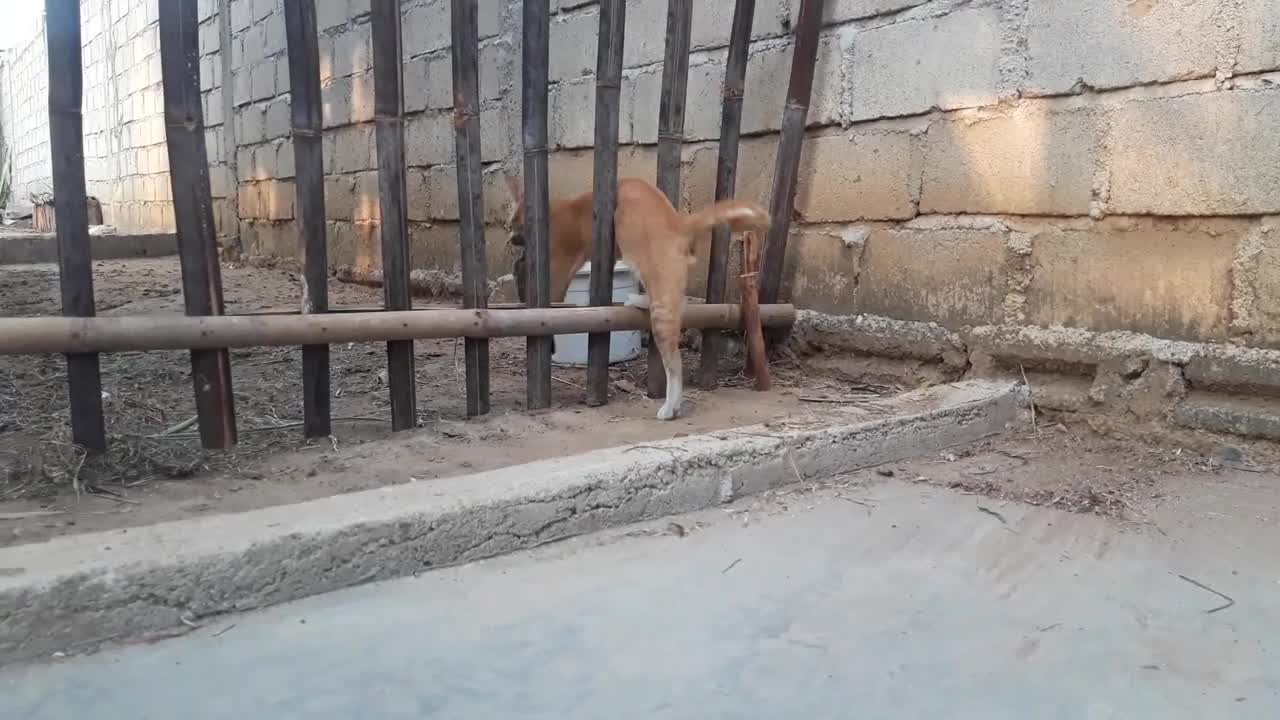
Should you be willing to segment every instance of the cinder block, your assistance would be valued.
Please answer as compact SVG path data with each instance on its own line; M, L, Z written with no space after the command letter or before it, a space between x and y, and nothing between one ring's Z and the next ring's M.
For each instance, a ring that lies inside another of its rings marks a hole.
M552 19L550 28L549 77L553 83L593 74L596 70L599 29L599 13L595 7L580 12L556 16ZM630 42L631 33L627 32L627 42ZM631 19L628 12L628 27Z
M481 156L483 162L491 162L505 159L509 153L510 149L509 134L508 130L512 122L512 118L508 118L502 106L496 104L482 108L480 115L481 145ZM450 149L450 156L456 160L456 135ZM513 121L518 124L521 120L517 116Z
M266 214L270 220L288 220L293 219L296 194L293 181L272 181L264 183L266 196Z
M743 107L742 132L753 133L776 130L780 128L785 105L793 55L790 42L781 41L765 41L753 47L748 63ZM842 45L852 33L843 32L821 38L816 60L813 89L806 118L807 126L834 124L840 121L842 84Z
M276 98L266 105L264 116L264 134L266 139L286 137L291 133L291 108L288 98Z
M736 197L768 204L775 162L777 141L776 137L745 138L740 144L736 177ZM718 152L716 145L709 143L685 149L682 173L682 197L685 210L704 207L712 202L714 198Z
M334 35L331 40L332 44L331 74L335 77L344 77L369 71L372 67L371 50L371 39L369 26L364 25ZM403 31L407 37L409 30L407 25Z
M900 11L925 4L930 0L826 0L823 12L823 24L830 24L874 17ZM798 25L800 2L792 2L790 11L791 27Z
M238 193L238 203L240 218L259 218L264 216L261 187L261 183L253 182L247 182L239 184Z
M626 143L638 143L651 144L657 142L661 88L661 70L646 69L640 72L629 72L624 74L622 85L621 113L631 117L631 122L620 128L620 141ZM694 99L691 92L689 100ZM686 116L686 131L688 125Z
M407 123L405 140L406 144L406 162L408 166L418 167L449 163L453 161L455 139L450 113L428 112L411 117Z
M293 178L296 174L296 168L294 146L292 139L285 138L276 142L276 150L277 154L276 167L276 177L282 179Z
M250 67L250 101L256 101L264 100L274 96L276 92L276 68L274 62L268 61Z
M290 87L291 80L288 65L287 56L281 55L275 59L274 63L276 74L276 93L282 95L290 92L291 86Z
M353 219L358 222L378 222L380 218L380 200L378 180L378 173L374 171L358 173L355 177L355 196L353 208Z
M1061 94L1081 83L1092 88L1110 88L1214 75L1217 68L1216 47L1221 34L1216 25L1221 21L1221 3L1212 2L1120 2L1116 0L1079 0L1075 2L1030 2L1027 7L1028 76L1025 85L1033 94Z
M1081 327L1102 331L1125 330L1177 339L1212 340L1225 338L1230 316L1232 259L1236 240L1248 231L1247 221L1185 221L1110 219L1080 227L1045 227L1033 233L1034 275L1026 293L1027 317L1036 324Z
M623 52L623 64L627 69L662 61L665 52L666 30L666 19L668 0L628 0L626 10L625 42Z
M942 17L903 22L857 33L852 37L850 57L843 66L849 89L847 121L854 121L922 113L936 107L946 110L994 104L998 99L999 68L1001 49L1000 17L997 7L979 7L955 11Z
M736 2L693 2L691 33L691 44L694 49L726 46L729 41ZM788 0L757 0L754 7L751 38L756 39L782 36L786 34L788 28L783 26L788 17L787 10Z
M233 30L238 32L246 30L252 23L253 20L250 0L231 0L230 5L231 26Z
M349 100L351 113L350 118L352 123L361 123L373 121L375 117L375 110L374 79L372 69L346 79L350 86Z
M480 96L482 100L494 100L501 99L504 95L503 78L507 71L507 64L512 53L512 49L510 45L504 42L491 42L480 47L479 68ZM520 92L520 78L514 77L513 84L514 92ZM514 72L519 73L519 67L517 62Z
M587 78L579 81L559 83L553 86L550 91L548 108L549 116L548 132L550 145L555 148L572 148L591 147L594 143L594 126L595 90L594 78Z
M326 129L344 126L352 123L352 91L350 78L339 78L321 86L322 108L322 126Z
M796 200L796 210L806 222L838 222L868 219L880 220L912 218L915 214L914 189L918 187L922 161L914 140L908 132L859 132L848 135L809 138L803 146Z
M280 0L253 0L253 18L255 22L260 21L280 9Z
M1240 44L1235 70L1239 73L1250 73L1280 70L1280 14L1277 10L1273 0L1240 0Z
M263 141L266 136L265 126L266 122L264 105L251 105L243 108L236 113L236 130L237 142L243 145L254 145Z
M324 160L326 173L345 173L376 169L376 149L374 127L372 123L339 128L325 134Z
M691 140L710 140L719 138L723 99L723 87L725 72L725 53L718 53L705 62L690 65L685 120L685 136ZM661 72L655 74L654 88L651 96L654 108L660 95ZM642 96L637 88L637 107L645 107L639 101ZM638 127L642 115L637 112L635 122ZM654 126L656 136L657 113L653 112Z
M1111 180L1109 211L1122 214L1207 215L1269 214L1280 212L1280 155L1280 113L1273 111L1280 99L1280 90L1223 92L1126 103L1114 112L1110 126Z
M349 0L315 0L318 29L322 31L339 26L345 25L349 22L351 10Z
M330 175L325 177L324 190L326 216L327 220L350 220L354 217L355 201L355 175Z
M434 0L429 3L411 8L403 17L402 34L403 51L406 57L412 58L423 54L448 47L451 42L450 12L448 3L443 0Z
M410 221L427 222L440 220L456 222L459 218L456 166L436 166L428 169L411 171L408 180L409 194L409 217ZM484 174L482 180L482 208L484 221L489 224L499 225L507 219L510 208L511 198L500 173L490 172Z
M272 14L262 21L263 27L263 38L264 46L263 51L266 56L274 56L286 51L287 41L283 11Z
M1049 110L1040 105L1025 103L1014 110L973 113L961 113L932 123L928 130L921 213L993 213L1055 215L1089 215L1099 143L1103 127L1097 114L1088 110Z
M588 150L572 150L551 153L548 158L550 193L553 198L565 197L591 190L594 176L594 154ZM650 146L624 146L619 149L618 160L618 177L638 177L653 180L656 174L656 150Z
M783 279L782 294L792 302L807 309L841 315L849 314L853 309L859 284L862 256L867 232L867 228L855 226L820 230L805 229L791 234L788 244Z
M1002 319L1007 280L1005 272L1006 233L993 230L949 229L878 228L868 234L859 264L860 274L852 313L866 313L910 321L935 322L947 327L999 323Z

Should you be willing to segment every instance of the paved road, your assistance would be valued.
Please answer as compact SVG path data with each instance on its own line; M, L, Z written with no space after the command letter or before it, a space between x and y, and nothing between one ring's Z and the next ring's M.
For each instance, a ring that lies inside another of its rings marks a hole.
M614 535L331 595L220 622L182 638L0 673L0 717L28 720L109 719L355 720L365 718L609 718L844 718L1160 718L1280 718L1280 536L1274 518L1249 513L1218 525L1164 520L1158 531L887 483L840 498L830 491L736 514L714 511L684 519L689 535ZM1233 608L1205 614L1223 601L1176 575L1182 574L1237 598Z

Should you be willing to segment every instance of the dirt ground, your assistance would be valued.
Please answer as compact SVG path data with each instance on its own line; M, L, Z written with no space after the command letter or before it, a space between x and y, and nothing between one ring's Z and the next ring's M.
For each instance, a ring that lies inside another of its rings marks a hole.
M65 367L61 356L0 356L0 545L35 541L61 534L132 526L214 512L233 512L404 482L449 476L607 447L752 424L808 412L817 405L799 398L850 392L820 379L807 382L785 367L776 368L776 389L768 394L751 391L732 359L726 360L720 389L713 392L687 390L686 415L670 424L654 420L657 404L641 395L646 369L644 358L614 366L611 404L599 409L583 405L585 370L556 366L551 411L525 413L524 339L508 338L491 342L492 414L485 419L466 420L461 342L433 339L415 343L420 429L391 440L384 345L356 343L332 348L334 435L318 442L302 439L301 351L297 348L257 348L231 351L240 445L230 452L203 452L193 425L194 404L188 355L182 352L122 353L102 356L104 407L112 447L106 459L85 458L69 444ZM182 312L177 258L96 262L96 304L101 315ZM296 306L297 277L286 270L231 266L223 270L227 312ZM51 266L0 266L0 316L54 315L59 311L57 270ZM382 290L332 281L331 306L378 305ZM858 397L877 397L861 387Z
M541 413L525 413L524 340L513 338L492 341L492 414L485 418L466 420L460 343L450 340L416 342L420 429L392 437L383 345L335 345L332 352L334 436L317 442L302 439L300 349L258 348L233 351L233 380L241 444L230 452L204 452L189 421L195 415L187 354L179 352L125 353L102 356L103 393L112 451L104 458L84 458L67 441L65 370L61 356L0 356L0 546L37 541L64 534L134 526L213 513L241 511L399 483L428 480L608 447L812 415L830 397L862 404L903 388L869 387L830 380L784 362L775 365L775 391L753 393L732 358L722 368L722 386L714 392L688 391L687 414L671 424L653 420L656 403L644 397L645 359L613 367L612 402L601 409L584 406L583 369L555 367L554 408ZM1112 440L1044 418L1037 427L967 447L878 469L879 474L992 497L994 514L1001 503L1017 501L1140 521L1191 476L1211 486L1225 469L1248 473L1259 471L1232 446L1206 457L1178 447ZM176 258L97 262L95 269L97 307L103 315L182 312ZM228 312L295 306L297 277L285 270L230 266L223 271ZM58 277L52 266L0 267L0 316L48 315L58 313ZM329 290L333 306L378 305L381 290L333 281Z

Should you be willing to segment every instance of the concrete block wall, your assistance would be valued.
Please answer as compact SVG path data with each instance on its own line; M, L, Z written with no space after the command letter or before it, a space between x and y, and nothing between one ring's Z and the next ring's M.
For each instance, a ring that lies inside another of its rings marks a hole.
M1271 0L827 0L784 290L799 306L960 326L977 324L1054 325L1266 346L1280 341L1280 6ZM281 0L202 0L202 73L212 182L223 234L238 234L245 254L297 258L288 77ZM331 263L375 269L380 263L368 0L318 0ZM403 0L411 253L416 267L458 270L447 0ZM491 226L490 273L497 277L511 270L500 225L510 205L500 174L520 171L520 4L518 0L480 0L485 216ZM590 188L598 2L553 0L550 119L552 190L556 195ZM799 0L758 0L748 70L738 195L768 200ZM731 2L695 2L681 205L695 207L711 201ZM621 138L622 173L653 177L666 0L628 0ZM150 198L148 100L129 100L141 115L112 125L86 121L95 184L114 182L122 208ZM47 163L47 126L24 120L41 106L41 64L12 60L7 111L23 187ZM157 0L111 0L103 4L125 27L111 37L118 78L147 58L145 20L132 20L134 7L154 7ZM126 97L147 96L149 85L109 82L101 94L123 113ZM691 271L695 292L706 273L702 263Z
M6 53L3 81L3 131L10 156L12 188L10 206L31 208L31 196L52 192L47 85L47 59L45 30L42 16L34 27L26 43L17 46Z
M87 191L102 203L104 222L127 232L172 231L173 217L164 129L156 0L81 0L84 146ZM53 191L48 139L48 77L46 41L42 18L32 39L12 54L5 68L5 86L10 89L10 103L6 105L4 128L12 149L14 193L10 205L15 208L29 208L32 194Z
M1193 3L1120 0L827 0L797 199L797 214L784 291L799 305L841 314L872 313L957 327L982 324L1073 325L1095 330L1130 330L1170 338L1266 344L1280 341L1269 289L1280 284L1269 216L1280 215L1280 114L1270 110L1280 99L1280 6L1266 0L1209 0ZM320 0L326 128L327 201L335 265L379 265L367 0ZM236 42L244 42L244 64L233 63L241 232L249 254L294 256L291 167L279 66L283 31L276 2L231 0ZM407 0L404 4L410 213L415 263L458 270L447 2ZM552 194L590 188L598 1L553 0L550 78ZM760 0L755 7L737 194L767 201L789 70L799 0ZM500 222L510 204L498 174L519 169L519 1L481 1L484 155L487 170L486 217L501 250ZM700 207L712 199L725 55L733 3L700 1L694 5L682 205ZM653 177L667 0L628 0L621 113L622 173ZM493 252L490 263L495 277L510 271L506 252ZM690 274L693 289L701 291L706 259Z

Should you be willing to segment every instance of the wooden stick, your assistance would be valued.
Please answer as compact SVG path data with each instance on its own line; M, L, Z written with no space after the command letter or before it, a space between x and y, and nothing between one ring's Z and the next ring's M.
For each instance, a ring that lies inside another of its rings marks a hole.
M741 318L743 335L746 342L748 374L755 379L754 389L758 391L768 391L771 387L771 379L762 328L757 282L760 260L759 244L755 232L744 232L742 238L743 273L739 275L739 284L742 302Z
M680 196L682 152L683 147L692 16L692 0L669 0L667 9L666 40L659 110L656 186L664 193L671 204L678 209L682 205ZM664 364L657 344L651 336L648 349L646 388L648 397L655 399L666 398L666 377Z
M736 195L736 177L747 62L756 0L737 0L731 29L724 83L715 194L716 202L732 198ZM731 250L731 233L727 227L718 227L713 230L708 267L706 301L710 305L725 302ZM709 329L704 332L697 381L699 386L708 389L716 387L719 363L725 340L723 331Z
M591 305L598 307L612 305L613 280L615 261L614 223L617 195L617 154L619 138L620 98L626 4L625 0L601 0L600 12L596 80L593 197L594 204L593 227L593 246L589 293ZM600 406L608 402L610 333L592 333L588 339L588 361L586 403L590 406Z
M548 236L549 198L547 146L548 126L549 0L523 0L522 93L522 140L524 156L525 247L523 256L526 272L526 301L530 308L547 308L550 304L550 266ZM551 405L551 362L553 338L547 335L530 335L527 339L527 408L544 409Z
M303 0L287 0L284 5L290 79L293 140L296 167L297 227L303 256L302 295L301 312L306 313L323 313L328 311L328 271L322 137L322 109L316 12L314 2ZM304 409L303 430L306 437L325 437L331 434L330 350L328 345L307 345L302 348Z
M46 0L46 25L49 85L48 90L50 146L54 191L55 232L57 237L62 314L68 317L89 317L95 314L91 242L88 227L83 141L81 40L79 0ZM105 452L107 444L103 414L99 357L95 354L68 354L66 358L73 442L93 454Z
M412 309L412 300L409 276L409 252L407 232L407 203L405 173L401 16L399 0L371 0L371 18L372 54L375 85L374 94L380 209L380 223L384 286L384 303L387 310L400 311ZM412 340L388 341L388 380L393 430L406 430L416 427L416 384Z
M221 316L224 312L223 293L212 205L200 85L198 0L169 0L159 3L159 29L167 148L182 277L185 310L188 316ZM200 434L205 448L230 448L237 442L229 353L225 347L203 345L191 353L192 372Z
M0 318L0 354L82 353L242 347L295 346L357 342L411 341L415 339L473 337L484 338L641 330L648 327L648 313L635 308L617 306L544 309L486 310L390 311L268 316L186 316L170 314L77 318L46 317ZM736 305L696 305L686 305L682 318L685 328L738 328L741 323L741 308ZM795 321L795 308L790 305L767 305L760 308L761 322L767 327L787 328Z
M478 22L476 0L451 0L452 53L456 166L460 219L460 235L463 282L463 303L465 308L485 308L488 300L487 276L482 195L483 190L480 117ZM487 414L490 408L490 369L488 340L481 338L467 338L465 342L465 375L467 415L471 417Z
M770 206L771 223L764 246L760 284L760 300L763 304L776 302L781 288L789 229L794 207L794 200L808 108L812 89L824 2L820 0L800 0L799 20L797 24L790 76L774 173Z

